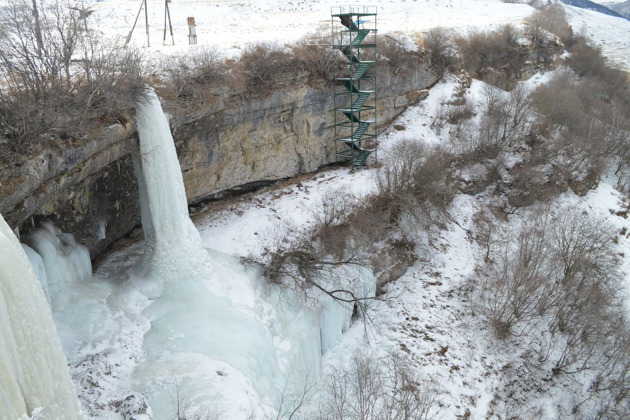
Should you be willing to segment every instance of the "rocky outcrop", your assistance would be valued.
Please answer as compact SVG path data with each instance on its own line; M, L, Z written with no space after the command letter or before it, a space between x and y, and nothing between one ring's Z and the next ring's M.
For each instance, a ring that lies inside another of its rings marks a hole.
M334 161L332 87L323 83L317 86L287 86L267 96L248 96L225 88L215 91L204 107L191 113L171 115L171 123L189 201L193 203L242 186L270 182L315 170ZM48 147L19 165L0 169L0 212L11 226L25 232L44 218L51 219L64 231L73 233L79 242L87 246L93 257L134 227L140 221L137 187L130 153L138 153L134 123L113 125L99 135L84 141ZM390 121L408 106L426 97L425 88L435 83L436 77L423 65L407 74L396 76L384 69L379 69L379 121Z
M24 232L37 225L41 218L51 219L65 231L73 233L95 254L103 250L110 242L103 237L119 238L137 223L139 212L137 200L137 188L129 154L137 149L134 137L135 125L131 122L125 126L118 124L106 128L103 133L89 139L72 143L52 142L29 159L14 165L0 169L0 210L10 226Z
M214 194L256 181L284 179L300 173L311 172L322 166L335 161L334 128L334 117L331 87L323 84L314 88L305 86L287 87L276 91L269 96L244 98L228 91L218 92L212 106L204 111L197 111L197 117L190 118L174 117L171 123L189 200L195 202ZM397 77L387 71L379 73L378 122L389 122L410 105L426 97L422 89L436 82L436 78L425 66L421 66L403 77Z

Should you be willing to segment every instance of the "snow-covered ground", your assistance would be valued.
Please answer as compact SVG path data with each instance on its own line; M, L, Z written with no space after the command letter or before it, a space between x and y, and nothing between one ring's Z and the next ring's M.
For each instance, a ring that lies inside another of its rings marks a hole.
M601 48L603 53L611 62L616 64L625 70L630 71L630 38L628 35L630 32L630 21L620 18L606 15L593 11L567 6L566 7L568 19L575 33L582 34L588 39Z
M537 413L540 418L563 418L569 414L575 403L570 392L563 394L560 389L572 389L582 380L588 384L589 376L541 381L534 375L529 378L547 384L533 393L518 365L529 349L520 347L518 339L498 341L486 322L474 312L467 289L467 282L483 258L483 252L467 233L472 226L473 214L488 204L488 196L481 194L477 196L458 195L449 210L456 223L445 229L411 232L419 244L417 251L420 258L388 291L385 302L374 303L370 329L361 323L354 326L341 343L326 354L324 372L348 361L348 355L361 351L378 360L384 360L387 354L403 354L411 361L413 369L437 397L432 417L448 419L469 414L475 419L509 417L513 415L528 416ZM256 254L265 243L266 235L280 225L308 224L308 214L318 211L320 199L325 192L360 184L364 192L373 181L375 169L368 169L352 173L345 170L330 170L257 193L248 195L229 203L213 204L195 219L206 245L236 255ZM449 78L435 87L426 101L406 111L397 121L406 130L390 130L380 138L384 154L392 144L413 139L420 142L437 143L442 141L429 124L437 116L441 103L450 98L457 85L455 78ZM629 219L610 215L625 208L623 195L614 188L615 178L603 179L597 189L580 198L569 191L555 200L552 207L575 210L609 221L617 231L630 228ZM536 209L523 209L509 219L501 229L514 232ZM630 251L630 239L620 235L619 253ZM542 74L525 83L531 86L547 81L551 74ZM476 82L469 92L481 91L483 83ZM626 276L630 275L630 261L622 266Z
M176 52L184 53L189 49L187 17L195 17L198 44L195 48L205 45L216 45L229 56L237 55L246 44L260 41L285 42L297 39L316 30L330 30L331 20L330 13L331 7L347 4L323 0L300 0L288 1L266 0L173 0L168 3L173 31L173 38L168 28L165 36L165 2L161 0L147 0L150 48L152 55L159 56ZM472 29L490 29L506 23L520 24L534 9L525 4L503 2L499 0L382 0L375 4L378 8L378 27L381 32L422 32L435 27L450 28L460 32ZM605 54L624 68L630 68L630 21L603 15L592 11L565 6L574 30L583 33L604 49ZM88 18L88 23L108 35L116 35L125 39L131 30L142 5L142 0L88 0L87 4L95 13ZM146 47L147 43L143 7L131 40L134 45Z
M230 54L236 53L248 43L263 41L284 42L293 40L319 29L330 30L331 20L331 7L348 4L323 0L301 0L287 1L265 0L248 1L230 0L172 0L169 5L176 47L162 48L164 36L164 2L160 0L147 0L149 14L150 42L152 49L160 49L165 51L186 50L188 45L188 34L187 17L195 17L198 45L216 45ZM378 27L381 32L416 32L439 26L451 28L478 27L488 27L501 24L521 22L533 9L525 4L508 4L500 1L462 0L383 0L375 4L378 8ZM125 38L133 26L141 1L105 0L89 4L95 12L88 22L107 33L112 30ZM143 9L132 39L136 45L147 46ZM167 29L166 45L172 45L172 39Z

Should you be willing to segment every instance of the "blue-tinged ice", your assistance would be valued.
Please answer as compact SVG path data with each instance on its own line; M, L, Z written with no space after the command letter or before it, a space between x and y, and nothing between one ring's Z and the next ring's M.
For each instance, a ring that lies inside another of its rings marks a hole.
M176 408L175 393L186 400L190 416L209 417L215 412L228 419L272 416L290 406L289 396L314 383L319 376L323 354L338 343L351 324L355 308L352 302L340 304L312 287L307 300L291 291L267 284L259 268L243 265L240 260L224 253L204 249L198 232L189 217L183 180L167 119L154 92L150 91L136 111L140 144L134 163L138 180L142 222L145 235L144 252L135 266L124 257L98 271L97 276L90 278L90 260L86 249L50 224L28 236L28 252L52 306L63 346L69 360L76 369L76 380L81 382L84 375L79 367L86 361L105 360L103 364L89 365L92 372L102 369L95 409L140 393L151 408L139 418L169 419L174 417ZM367 269L346 267L321 281L331 287L351 290L358 298L374 295L374 279ZM107 373L107 363L114 366L115 373Z
M63 354L51 315L51 311L39 282L24 250L12 231L0 214L0 413L4 418L14 419L42 414L37 418L50 419L78 419L82 417L74 386L71 380L66 360Z

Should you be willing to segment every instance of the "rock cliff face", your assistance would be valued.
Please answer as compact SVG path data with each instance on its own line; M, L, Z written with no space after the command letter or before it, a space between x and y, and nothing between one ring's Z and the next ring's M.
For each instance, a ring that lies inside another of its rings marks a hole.
M215 104L196 118L175 116L171 123L185 182L189 202L195 202L217 193L253 183L283 179L300 173L311 172L322 166L335 161L334 128L334 116L331 86L321 85L315 88L302 86L278 90L269 96L245 98L227 91L216 95ZM379 76L379 123L389 121L402 112L406 106L422 98L421 90L436 82L436 77L424 67L420 67L404 77L397 77L387 72Z
M134 137L135 125L131 122L124 126L115 124L92 138L71 144L58 142L42 149L25 161L0 170L0 211L10 226L24 232L36 225L40 219L53 219L64 231L73 233L95 254L101 251L111 242L103 239L106 233L118 237L130 230L137 223L139 211L134 173L129 154L136 149Z
M217 91L206 107L187 115L172 115L171 124L182 169L189 203L197 202L225 191L273 181L315 170L334 161L332 86L322 84L318 86L284 87L265 97L247 96L225 89ZM124 125L111 126L100 135L77 144L63 144L38 153L21 165L0 169L0 210L10 226L24 232L43 218L53 219L63 231L72 232L78 240L89 248L92 255L96 255L133 228L140 221L137 187L130 153L138 153L134 121ZM407 74L396 76L384 69L379 69L379 124L390 121L410 104L422 99L427 94L423 90L436 82L436 78L424 65Z

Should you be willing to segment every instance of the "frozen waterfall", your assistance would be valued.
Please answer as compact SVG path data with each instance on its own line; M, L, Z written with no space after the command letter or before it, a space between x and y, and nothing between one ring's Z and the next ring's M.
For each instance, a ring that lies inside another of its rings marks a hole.
M140 141L140 153L135 162L139 185L143 228L147 239L140 273L153 285L156 299L145 311L152 318L151 328L145 337L146 360L137 371L136 377L156 413L166 410L165 402L172 393L173 377L191 400L202 406L209 401L225 398L225 376L240 377L253 388L264 406L276 408L292 386L301 388L306 377L318 378L322 353L339 341L343 332L349 327L353 307L343 307L322 294L319 309L306 308L300 298L288 296L291 292L281 292L268 285L257 270L243 267L238 260L219 252L209 253L202 247L200 237L189 217L182 175L167 119L162 110L157 95L151 90L146 101L139 106L137 116ZM356 272L360 286L354 290L357 296L366 296L374 293L374 279L369 272ZM246 387L236 392L249 394Z
M68 290L70 285L82 282L90 278L92 274L92 268L88 248L77 243L73 235L62 232L50 222L44 222L41 228L27 236L27 241L31 246L23 245L25 251L34 268L49 303L54 311L58 311L64 308L72 297Z
M168 121L162 110L159 99L153 90L149 88L146 99L137 105L137 128L140 140L140 153L133 156L139 189L142 225L145 236L145 249L143 258L140 264L140 270L143 275L149 277L156 273L162 280L173 280L181 276L179 270L185 267L189 271L195 271L197 276L203 275L207 256L202 246L199 234L189 217L187 201L182 175Z
M352 305L343 306L313 289L307 306L300 296L267 283L258 267L242 265L240 260L217 250L205 249L198 232L189 217L183 180L169 126L156 93L149 91L146 101L138 105L137 116L140 147L134 161L138 181L142 223L145 234L144 252L139 258L136 245L107 257L105 262L92 276L89 254L72 236L47 223L27 236L28 245L19 250L23 258L27 254L45 292L38 288L40 305L51 304L60 340L71 366L73 377L83 392L80 396L89 415L100 418L124 417L166 419L174 417L173 393L181 395L188 405L187 417L205 418L220 412L222 418L231 419L276 417L276 410L287 410L289 396L312 384L319 376L323 353L337 344L351 324ZM374 294L374 278L368 270L348 268L341 276L357 297ZM1 341L2 356L17 354L13 348L6 351ZM1 370L14 365L13 361L2 360ZM10 393L13 388L2 386L0 393ZM28 410L42 406L35 402ZM2 394L3 401L14 396Z
M167 384L175 380L182 382L183 392L201 401L215 373L208 377L198 371L198 365L212 364L214 360L224 361L244 374L259 395L274 395L280 374L271 334L260 321L252 279L237 263L226 261L230 269L221 273L222 265L216 258L212 261L203 247L199 234L189 217L183 179L169 125L156 94L150 90L146 99L137 106L137 123L140 142L140 153L133 158L139 187L142 224L145 235L144 253L138 269L142 291L155 301L144 311L151 319L151 329L146 333L144 347L147 358L137 371L136 378L145 390L156 413L167 409L163 405L172 391ZM244 291L250 291L244 296L237 296ZM194 382L188 379L193 376L198 377Z
M164 412L172 390L171 384L175 379L189 398L201 402L209 399L208 390L216 379L216 370L228 370L231 375L243 375L267 404L273 406L282 381L272 334L261 321L264 303L256 292L256 278L227 256L217 256L211 259L201 243L200 236L189 217L183 180L168 122L156 94L149 90L148 98L137 107L138 132L140 139L140 153L134 160L139 186L142 223L145 234L145 248L139 271L143 291L155 300L144 312L151 318L151 327L145 338L146 359L137 370L136 379L144 390L155 412ZM217 360L230 367L202 369L199 366L216 366Z
M29 416L47 419L73 419L82 418L76 394L51 316L51 311L45 296L24 250L4 219L0 216L0 405L3 418L14 419Z

